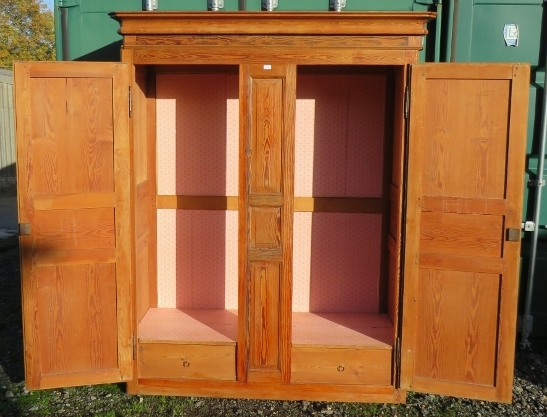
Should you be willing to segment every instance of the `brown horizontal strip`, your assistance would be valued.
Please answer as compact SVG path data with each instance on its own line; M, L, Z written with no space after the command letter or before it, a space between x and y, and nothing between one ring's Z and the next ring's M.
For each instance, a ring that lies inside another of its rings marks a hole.
M295 197L294 202L294 212L328 212L351 213L383 213L384 209L384 200L380 198L361 198L329 197Z
M248 261L251 262L259 261L282 262L283 260L283 253L281 249L266 249L262 250L258 249L249 249L248 254Z
M233 47L237 46L270 47L296 47L304 45L309 48L316 47L324 47L339 48L343 47L370 48L408 48L408 37L404 36L327 36L311 36L307 35L293 36L285 35L268 36L246 35L225 35L201 37L189 35L173 35L169 36L153 35L138 35L136 38L136 45L143 46L190 46ZM167 68L160 71L168 71L171 69Z
M158 195L156 199L156 207L159 209L173 209L196 210L221 210L238 211L238 196L188 196Z
M414 376L412 383L411 389L418 392L433 392L444 395L472 398L479 398L488 401L499 401L498 393L495 387L473 383L466 384L461 382L437 380L429 378Z
M483 80L486 69L487 70L489 79L505 79L509 80L513 78L513 66L506 64L487 64L481 63L473 64L437 63L434 65L425 64L424 68L426 78L433 79L465 79L469 80L474 79Z
M473 256L463 256L428 253L420 253L420 268L433 269L449 270L467 272L476 272L483 273L502 274L505 269L505 261L501 258L492 258Z
M282 194L251 194L248 198L248 204L255 207L259 206L280 207L283 205L283 200L284 198Z
M31 78L112 78L118 67L125 65L120 63L88 62L84 65L70 65L73 63L67 62L58 62L54 63L48 62L32 62L23 64L29 68L29 74Z
M205 12L185 13L163 12L148 13L114 12L110 16L120 22L119 34L124 35L209 35L275 35L369 35L373 36L392 35L424 35L428 33L423 24L436 17L433 12L380 12L370 13L348 12L340 13L308 12L259 13L251 12L229 12L215 13Z
M102 249L70 250L64 250L50 251L44 250L35 252L35 258L36 266L41 267L65 265L78 265L85 264L108 263L112 263L116 262L116 257L115 248L104 248Z
M34 197L34 206L36 210L50 210L73 209L99 208L114 207L116 197L114 193L76 193L72 194L44 195L38 195Z
M406 63L406 49L392 49L388 50L376 49L341 48L272 48L240 47L236 48L224 47L178 47L174 46L168 47L159 47L154 48L139 46L129 48L134 51L134 65L141 65L184 64L191 61L198 65L209 64L238 64L242 62L253 63L262 63L266 62L271 64L291 62L298 65L313 64L333 64L342 65L346 64L361 65L402 65ZM418 48L411 48L418 51Z
M159 66L155 68L155 74L211 74L234 75L239 75L239 65L194 65L190 64L188 65L179 65ZM160 37L152 37L155 39Z
M507 211L507 201L503 199L448 197L431 197L427 196L422 198L421 205L422 211L431 211L452 213L469 214L501 215L505 215Z
M88 384L100 384L118 382L123 381L120 372L116 367L111 369L105 369L88 372L67 373L44 375L40 375L40 389L56 388L61 386L66 387L83 385Z

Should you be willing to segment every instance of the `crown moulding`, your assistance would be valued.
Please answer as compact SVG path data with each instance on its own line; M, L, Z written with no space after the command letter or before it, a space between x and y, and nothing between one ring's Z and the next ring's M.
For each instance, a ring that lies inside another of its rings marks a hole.
M119 33L124 36L147 35L361 35L372 36L387 35L420 36L427 34L426 23L435 17L436 13L426 12L265 12L114 12L109 15L120 23Z

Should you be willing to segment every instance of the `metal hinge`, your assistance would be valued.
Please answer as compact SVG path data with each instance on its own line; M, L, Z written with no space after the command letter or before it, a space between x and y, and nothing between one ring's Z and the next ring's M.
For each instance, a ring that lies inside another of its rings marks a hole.
M137 348L136 343L136 338L134 333L132 333L132 354L133 360L136 360L136 352Z
M526 333L530 334L533 330L533 316L529 315L527 316L518 316L517 321L517 331L519 330L525 333Z
M395 352L396 370L396 381L400 381L401 367L401 343L400 336L396 338L395 348Z
M545 180L540 180L542 181L536 180L529 180L528 182L528 186L531 187L541 187L545 186Z
M30 223L20 223L19 226L19 235L22 236L26 236L31 235L31 227Z
M132 117L132 90L131 86L129 86L128 95L128 99L129 113L129 117Z
M407 119L408 119L409 113L409 108L410 102L409 104L410 96L409 98L410 90L409 92L409 88L408 84L405 88L405 96L404 101L405 99L404 106L404 118Z

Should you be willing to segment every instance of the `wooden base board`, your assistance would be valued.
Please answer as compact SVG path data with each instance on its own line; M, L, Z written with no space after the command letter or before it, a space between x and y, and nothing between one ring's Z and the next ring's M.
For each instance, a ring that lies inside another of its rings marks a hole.
M131 394L206 397L250 399L293 400L351 402L406 403L406 391L389 386L336 385L326 384L290 384L244 383L224 381L191 381L156 379L139 379Z

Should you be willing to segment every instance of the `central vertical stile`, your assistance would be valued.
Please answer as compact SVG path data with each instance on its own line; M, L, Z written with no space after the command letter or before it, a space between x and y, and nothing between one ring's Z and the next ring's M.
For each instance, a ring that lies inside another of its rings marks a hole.
M294 131L295 67L291 65L247 65L241 67L240 77L241 121L240 161L239 246L239 290L240 332L238 344L238 381L280 381L288 383L290 379L290 366L292 242L294 161Z

